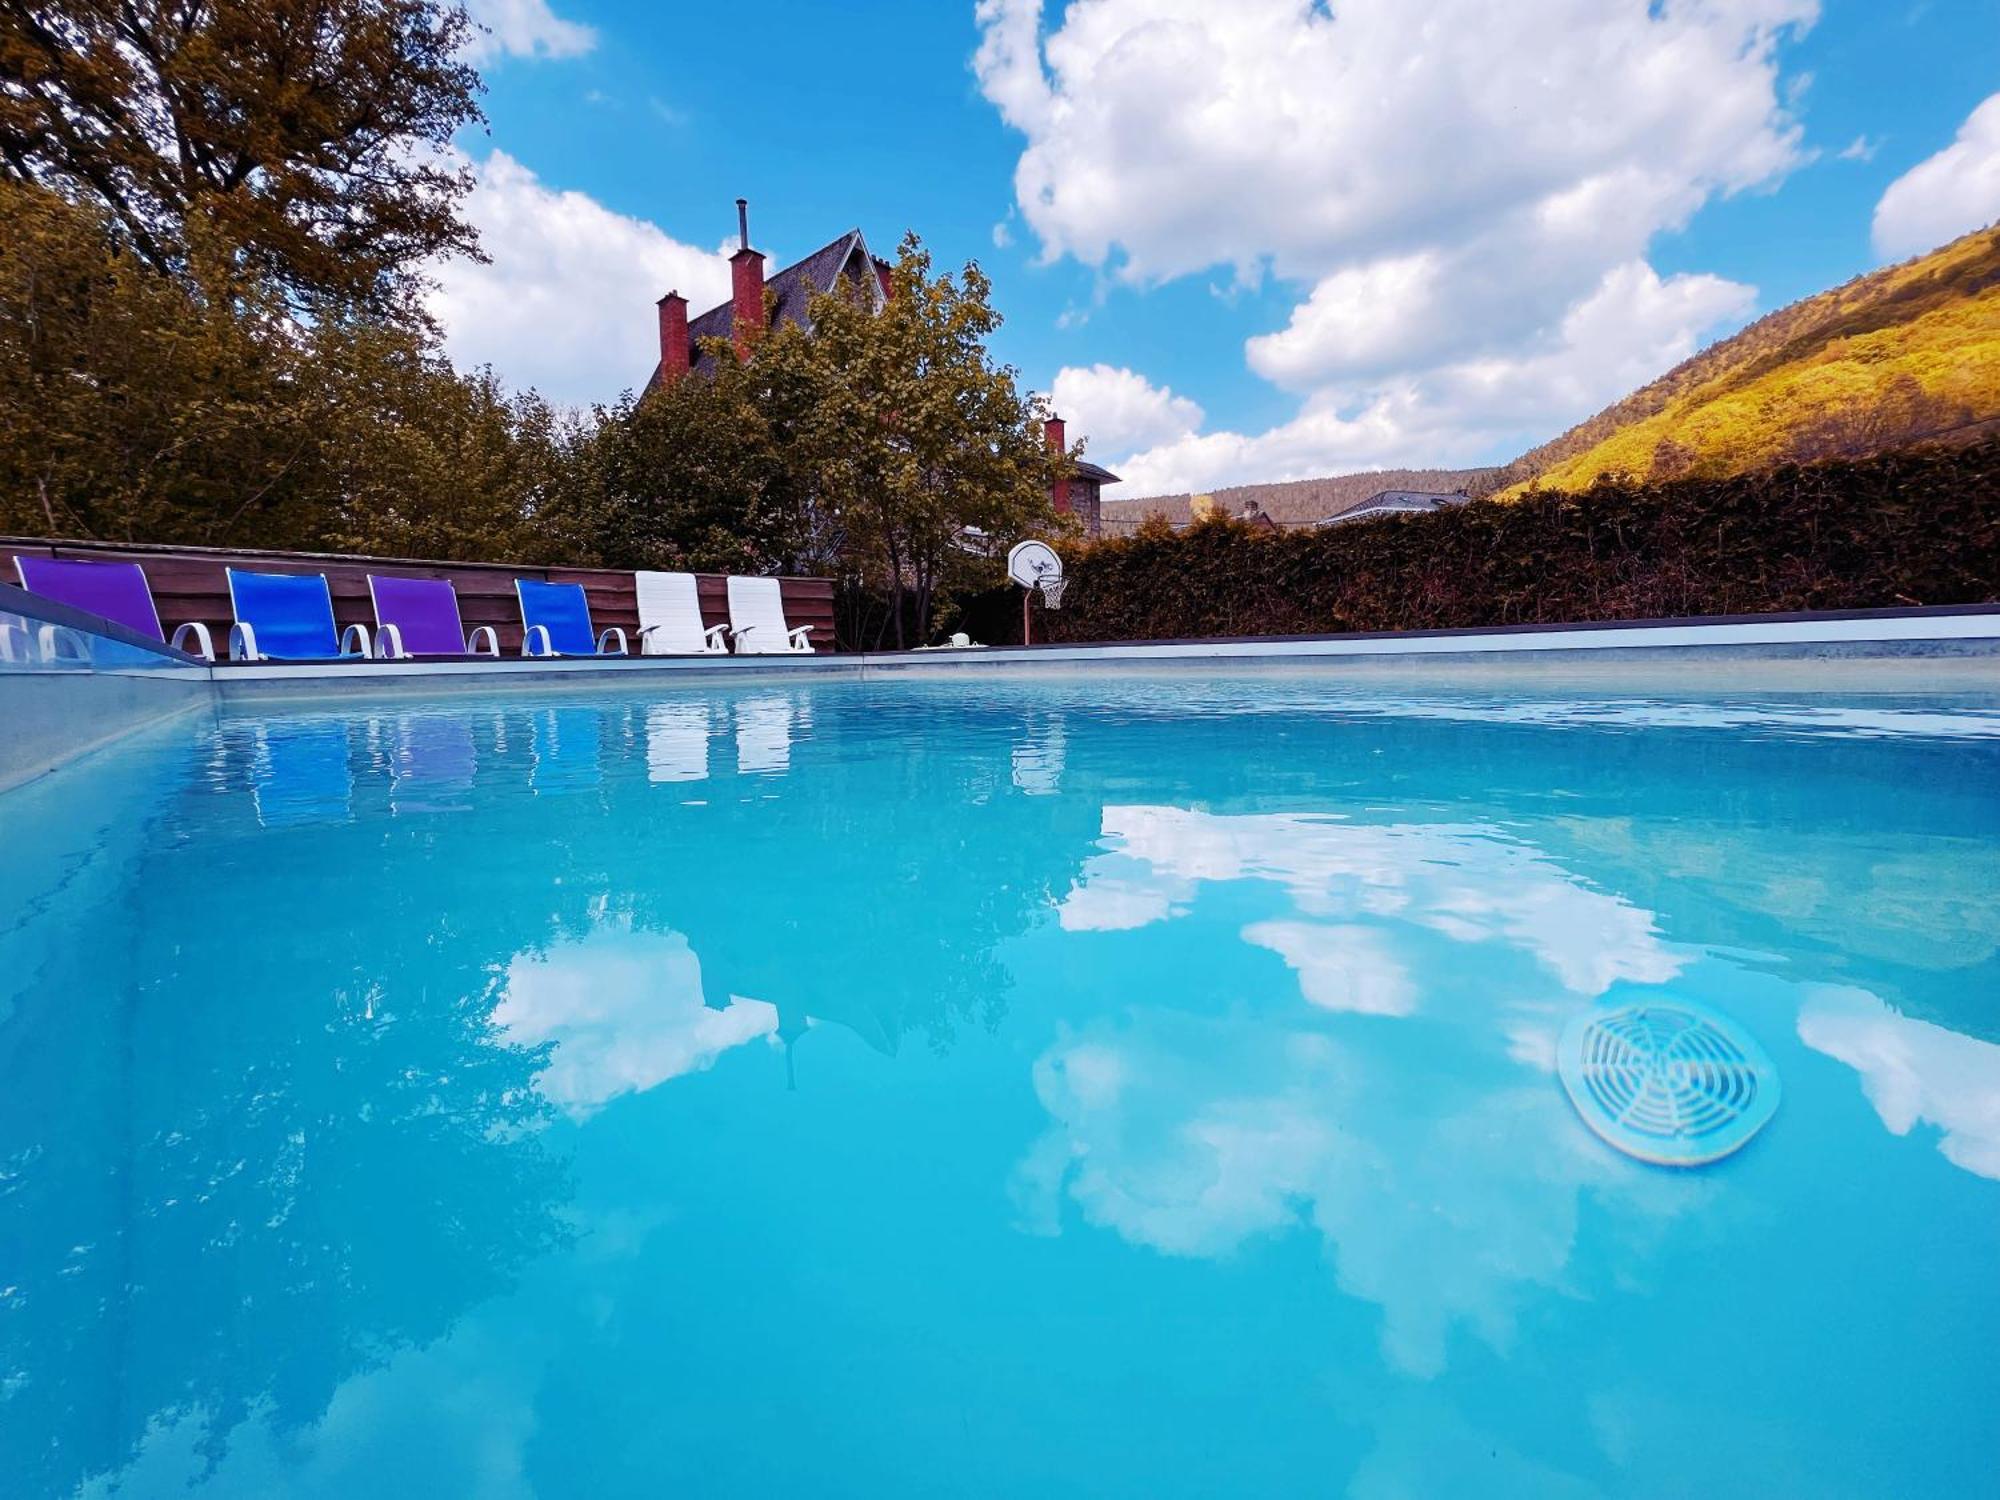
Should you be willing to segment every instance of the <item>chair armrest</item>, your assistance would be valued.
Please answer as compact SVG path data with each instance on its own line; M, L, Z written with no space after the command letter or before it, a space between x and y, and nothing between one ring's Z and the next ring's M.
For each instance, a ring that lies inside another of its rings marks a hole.
M729 632L729 627L721 625L706 628L704 635L704 649L710 652L726 653L728 649L725 638Z
M212 636L206 624L200 621L188 621L177 627L170 642L172 648L198 655L205 661L213 662L215 658ZM183 643L191 637L196 644L192 649Z
M467 640L467 649L469 654L486 654L497 658L500 653L496 631L491 625L481 625L473 630Z
M30 637L25 627L9 621L0 621L0 662L14 662L26 659Z
M597 643L597 652L601 655L606 654L629 655L629 646L625 631L620 627L609 627L600 633ZM607 651L607 643L615 639L616 643L615 651Z
M808 626L792 627L788 633L788 640L795 650L811 650L809 637L812 627Z
M530 625L524 632L522 651L523 657L551 657L555 655L547 627L542 625Z
M263 659L257 645L254 627L248 623L239 621L231 626L228 647L230 660L255 662Z
M365 625L357 623L347 627L342 634L340 641L340 656L345 657L352 655L367 658L372 654L370 633Z
M91 659L89 647L85 637L69 626L56 624L43 624L37 633L40 656L45 663L52 664L65 660L88 664Z
M399 660L406 659L408 654L404 648L399 626L393 622L379 624L377 635L376 650L377 656L385 660Z

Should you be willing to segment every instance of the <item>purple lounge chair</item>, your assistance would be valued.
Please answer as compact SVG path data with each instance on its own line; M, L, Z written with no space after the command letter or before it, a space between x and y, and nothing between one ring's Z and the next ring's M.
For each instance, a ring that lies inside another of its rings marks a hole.
M143 568L137 563L36 557L17 553L14 564L24 590L106 618L139 634L168 644ZM172 647L213 662L215 649L206 624L192 620L176 628L170 643Z
M377 653L386 660L415 656L499 655L498 637L492 626L481 626L466 635L453 585L447 580L367 575L377 623Z

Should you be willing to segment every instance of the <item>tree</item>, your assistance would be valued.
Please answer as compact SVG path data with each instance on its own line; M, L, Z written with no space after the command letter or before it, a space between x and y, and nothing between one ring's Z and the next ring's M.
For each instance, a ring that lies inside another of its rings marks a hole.
M140 262L105 214L40 189L0 182L0 210L8 229L0 239L0 525L10 530L133 540L210 540L248 533L267 546L308 539L313 528L285 502L324 407L311 383L298 378L306 347L256 285L218 287L203 246L195 244L185 279L162 277Z
M420 263L443 254L477 254L476 235L456 212L471 176L446 153L455 130L480 119L478 75L461 58L470 21L460 6L435 0L0 0L0 173L102 206L139 260L163 274L186 270L198 235L206 232L234 251L236 269L271 281L302 309L411 307Z
M587 437L583 424L533 391L512 396L489 369L458 373L441 353L409 329L372 322L324 326L313 339L311 371L330 408L305 483L322 502L321 545L342 551L459 560L592 561L587 551L553 524L573 483L577 450Z
M0 396L0 531L121 540L334 548L465 558L567 558L569 542L546 524L570 486L569 469L582 434L537 396L508 397L490 372L456 373L426 328L362 313L294 323L275 287L235 273L197 234L183 275L164 276L142 262L101 208L71 203L51 191L0 181Z
M1049 488L1069 456L1049 453L1042 436L1040 402L1018 391L1014 369L992 363L985 342L1001 323L990 302L990 283L975 262L956 275L932 275L930 255L913 233L902 241L887 303L878 311L854 288L815 298L810 351L821 372L820 396L801 440L812 452L819 502L839 516L850 561L890 598L896 645L905 645L904 600L912 601L916 635L926 638L940 589L992 570L997 553L1030 529L1056 525Z
M758 392L732 352L718 359L714 378L688 377L635 398L629 391L614 407L597 409L594 429L580 446L561 509L548 520L594 559L611 566L749 572L764 571L784 545L785 517L767 498L782 466Z

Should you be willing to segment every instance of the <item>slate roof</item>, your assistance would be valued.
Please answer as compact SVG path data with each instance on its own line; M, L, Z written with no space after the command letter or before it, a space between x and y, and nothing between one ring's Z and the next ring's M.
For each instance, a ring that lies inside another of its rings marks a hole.
M1100 484L1111 484L1121 482L1120 477L1108 470L1087 460L1079 459L1075 465L1075 477L1096 482Z
M767 276L764 286L776 296L772 326L788 320L810 330L809 304L812 296L833 291L836 279L858 254L862 263L878 276L891 268L888 263L870 253L858 227L795 263ZM713 374L714 359L700 349L700 341L705 338L729 338L733 330L733 298L689 319L690 368L705 375ZM645 385L649 392L660 379L657 362Z
M1314 523L1319 528L1382 514L1428 512L1467 502L1469 498L1466 494L1403 490L1383 490L1349 509Z

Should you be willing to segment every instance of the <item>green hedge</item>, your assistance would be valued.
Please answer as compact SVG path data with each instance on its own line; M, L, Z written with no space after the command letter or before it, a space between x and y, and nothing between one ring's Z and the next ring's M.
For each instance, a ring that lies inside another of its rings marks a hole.
M1072 552L1065 608L1045 619L1048 638L1074 641L1418 629L2000 601L2000 441L1955 449L1923 449L1721 479L1686 479L1656 484L1603 483L1582 494L1532 493L1513 501L1485 501L1436 512L1275 533L1230 521L1204 523L1174 534L1159 526Z

